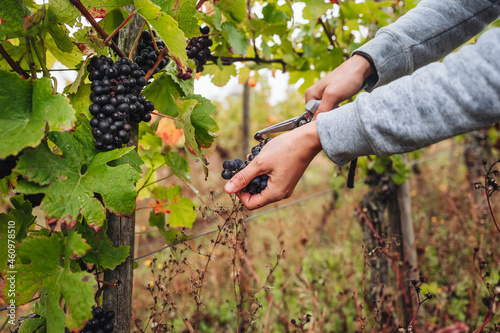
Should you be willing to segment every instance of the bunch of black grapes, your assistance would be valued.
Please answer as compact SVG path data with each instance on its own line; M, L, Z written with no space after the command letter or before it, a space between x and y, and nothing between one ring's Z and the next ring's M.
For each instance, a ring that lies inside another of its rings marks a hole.
M223 170L221 174L222 178L228 180L232 178L235 174L242 170L258 155L265 144L271 140L271 138L267 138L266 140L253 147L250 154L245 162L238 158L234 160L227 160L223 162ZM244 191L248 192L253 195L259 193L264 190L267 186L267 182L269 177L266 175L261 175L256 177L245 187Z
M140 123L142 121L149 122L151 118L150 112L154 110L154 104L143 96L138 94L147 83L144 71L140 69L139 65L126 58L121 58L115 62L110 58L103 56L92 58L87 68L89 73L89 80L92 81L90 98L93 102L88 109L93 117L90 121L95 142L95 146L98 150L109 151L119 147L129 142L129 134L131 130L130 122Z
M18 157L17 155L11 155L3 159L0 159L0 179L1 179L8 176L12 173L13 168L15 167L17 163Z
M157 60L159 53L155 50L154 45L154 37L156 37L156 34L153 30L153 38L148 30L144 30L141 34L140 42L137 47L137 54L139 54L134 60L140 67L143 71L147 73L154 65ZM155 73L159 72L162 69L168 64L168 58L163 58L154 72ZM158 50L163 50L165 46L164 42L160 40L156 42Z
M112 322L115 315L114 311L111 310L106 312L100 307L93 307L92 314L93 318L89 320L85 326L79 333L108 333L113 332L114 326Z
M212 40L210 40L208 36L210 29L207 25L199 28L202 36L198 37L193 37L187 41L186 53L189 59L193 59L196 65L196 72L202 72L210 54L210 46L212 46Z

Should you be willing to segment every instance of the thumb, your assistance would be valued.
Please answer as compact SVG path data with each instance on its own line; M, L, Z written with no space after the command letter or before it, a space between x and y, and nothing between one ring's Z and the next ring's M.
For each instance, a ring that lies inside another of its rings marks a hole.
M252 181L252 179L258 176L258 169L255 165L255 163L250 163L245 168L234 175L225 185L224 189L228 194L232 194L242 190Z

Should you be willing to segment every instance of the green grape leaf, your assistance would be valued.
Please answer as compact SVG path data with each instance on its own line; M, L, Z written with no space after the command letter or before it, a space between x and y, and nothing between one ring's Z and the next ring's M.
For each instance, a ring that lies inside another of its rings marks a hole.
M312 20L316 20L319 17L323 16L327 11L328 10L332 8L332 4L330 3L326 3L322 1L308 0L303 0L306 5L303 11L303 15L304 19Z
M45 20L44 18L42 28L43 29L47 30L52 37L55 43L60 50L64 52L71 52L74 46L69 36L69 32L67 28L63 25L59 25L57 21L57 17L55 13L49 8L46 12Z
M82 236L82 235L74 231L70 231L66 239L65 259L65 263L67 270L69 267L70 261L81 257L85 255L91 247L87 242Z
M134 154L133 147L124 148L98 154L92 144L89 124L83 124L77 128L75 134L70 133L50 132L48 137L61 150L62 155L54 154L45 142L35 149L24 153L18 163L16 170L26 179L19 183L17 190L22 193L30 194L37 193L47 193L42 202L48 219L53 223L59 221L70 226L75 224L77 216L81 213L92 226L98 229L103 225L105 217L105 207L111 212L121 215L131 215L135 207L135 198L138 194L134 184L140 177L137 167L126 164L121 164L114 167L108 164L129 153ZM103 206L93 193L98 193L102 196Z
M81 1L89 10L92 9L96 9L113 7L113 8L126 6L129 5L133 5L135 1L131 0L81 0Z
M162 211L168 212L168 223L170 227L184 227L191 228L196 218L198 206L195 204L188 198L181 196L181 188L177 185L173 185L167 188L159 186L152 190L152 194L158 205L161 205ZM155 226L161 229L165 226L165 221L160 221L160 217L156 216L154 211L152 211L150 217L150 225Z
M185 34L189 38L200 35L198 23L198 17L201 14L196 10L197 0L178 0L174 1L164 0L152 0L156 5L160 6L162 11L165 12L173 18L179 23L179 27Z
M47 306L47 332L63 332L66 325L69 329L79 328L91 315L91 308L94 303L94 287L96 283L93 276L86 272L72 273L69 269L69 261L68 257L72 257L89 248L81 236L72 229L66 239L60 232L47 237L36 237L26 240L19 245L18 254L27 264L17 265L18 275L18 296L16 300L22 303L26 302L38 288L43 287L47 294L46 298ZM60 306L61 295L64 299L67 310L66 317ZM65 267L60 265L64 257Z
M0 111L0 139L3 143L0 146L0 158L4 158L9 155L16 154L26 147L36 147L41 141L44 135L47 123L52 130L66 130L70 129L72 124L75 120L74 111L67 98L59 94L53 95L51 85L51 79L45 78L33 81L33 87L30 81L24 81L18 74L0 70L0 105L9 105L9 107L3 107Z
M228 40L232 48L234 53L242 55L246 53L248 43L243 32L241 32L235 24L231 22L224 22L222 25L222 29L224 37Z
M78 68L80 63L82 63L83 54L76 46L72 44L72 48L67 52L61 51L54 40L50 34L45 36L45 45L52 56L64 65L69 68Z
M136 11L153 26L160 38L165 42L171 53L185 63L188 59L186 53L186 38L182 30L179 29L177 21L175 20L168 14L160 11L160 7L154 4L149 0L134 0Z
M149 225L153 227L157 227L160 233L165 240L167 244L174 244L185 240L189 238L189 237L181 233L179 230L171 228L167 229L165 227L165 220L166 218L164 213L155 213L153 210L151 213L150 211Z
M0 40L13 37L17 35L16 33L22 30L24 22L24 17L30 13L24 5L21 0L2 0L2 3L0 7Z
M197 142L199 143L201 147L206 148L210 147L214 140L216 136L215 132L219 129L214 119L209 116L216 111L216 107L209 100L205 98L200 95L190 95L189 98L196 99L198 103L193 110L191 114L191 122L195 129L195 133Z
M221 87L225 85L229 80L232 76L237 76L237 73L236 66L233 64L227 66L223 66L223 69L221 70L216 66L205 66L205 68L203 72L203 74L208 74L212 75L211 78L211 82L217 86Z
M86 72L86 67L91 58L89 56L83 63L80 67L79 71L77 76L71 85L69 85L69 90L68 88L66 94L77 94L83 78L85 76ZM83 103L85 104L90 103L90 98L87 98L87 103ZM90 96L90 91L89 93L87 96ZM70 98L70 102L73 106L73 102L72 104ZM82 90L86 90L88 89L84 89Z
M186 158L180 155L176 152L168 152L165 156L165 161L166 165L170 167L173 173L180 179L186 181L191 181L189 164Z
M274 4L268 4L263 8L262 12L263 16L263 20L269 23L280 23L288 21L290 18L287 13L278 9L276 9L276 5Z
M96 265L99 270L106 269L113 269L120 264L124 262L130 253L130 247L122 245L123 246L114 247L112 242L106 234L106 228L101 228L98 233L87 225L77 224L76 228L83 236L86 242L92 247L82 259L86 263Z
M180 98L182 91L179 85L175 82L171 76L167 74L164 74L158 77L155 77L154 81L146 86L142 93L146 98L148 100L154 103L156 111L169 116L176 117L178 114L177 105L175 101Z
M66 238L60 233L53 234L49 237L35 237L24 240L19 246L17 253L24 263L16 266L18 284L16 302L21 304L27 302L39 288L44 288L42 294L46 293L46 316L48 332L63 332L66 325L69 329L79 328L91 315L91 308L94 303L93 293L96 282L92 275L86 272L72 273L69 269L69 258L79 255L89 247L81 236L73 229ZM66 316L59 305L61 296L65 299ZM64 267L60 263L64 261Z
M181 96L186 96L193 93L194 89L194 80L183 80L177 77L177 72L176 67L173 63L172 66L168 68L167 72L166 70L166 75L169 75L176 84L180 87L181 91L182 91ZM192 67L194 67L194 62L190 60L188 64Z
M11 268L14 263L9 256L9 244L15 245L27 237L27 232L34 223L35 223L36 217L32 215L32 206L30 202L24 199L22 195L18 195L11 198L11 202L15 208L9 211L9 214L1 213L0 216L0 273L8 266Z
M87 119L91 119L92 117L89 111L89 106L93 103L89 98L91 91L91 85L89 84L81 83L79 87L75 93L68 95L69 100L75 111L76 115L84 115ZM65 87L65 93L68 93L69 89L73 86L71 84Z
M122 22L128 17L130 13L123 9L119 8L115 8L115 9L110 10L106 15L100 22L99 20L99 24L109 36L115 29L119 27Z
M191 228L196 218L197 212L197 205L192 202L189 198L181 197L169 206L171 211L168 218L168 224L172 227L184 227Z
M22 49L17 45L13 45L12 42L7 40L7 41L2 42L2 46L9 55L14 59L20 59L23 53ZM11 68L7 61L4 57L0 57L0 69L3 69L9 71L11 70Z
M54 13L57 23L68 24L72 22L82 14L79 11L70 1L66 0L51 0L49 5L49 9Z
M241 23L245 19L247 14L246 3L243 1L226 0L222 0L217 2L217 6L228 20L232 20L236 23Z
M197 100L190 99L188 100L176 100L179 112L179 120L182 126L184 132L185 140L185 144L187 149L190 153L196 157L199 157L201 153L200 148L196 140L195 129L191 122L191 115L193 110L197 104Z
M34 318L28 318L23 321L19 329L18 333L25 333L40 332L44 332L39 330L38 328L44 325L46 325L46 318L44 317L38 317Z

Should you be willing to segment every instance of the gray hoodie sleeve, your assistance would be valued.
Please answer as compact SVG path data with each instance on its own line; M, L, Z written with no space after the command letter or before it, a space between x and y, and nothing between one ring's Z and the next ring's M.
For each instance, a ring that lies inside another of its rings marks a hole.
M417 6L392 24L379 30L376 34L375 38L365 44L355 51L365 53L372 58L378 74L378 82L370 81L367 91L371 91L375 88L388 83L398 78L412 73L419 68L442 58L479 33L490 23L500 16L500 0L421 0Z
M374 90L372 93L361 93L355 101L330 112L320 114L317 119L317 128L323 149L331 160L342 166L358 156L373 155L384 156L412 151L453 136L477 129L500 121L500 28L492 28L484 33L475 44L466 45L456 52L449 55L441 62L435 62L420 69L410 76L406 76Z

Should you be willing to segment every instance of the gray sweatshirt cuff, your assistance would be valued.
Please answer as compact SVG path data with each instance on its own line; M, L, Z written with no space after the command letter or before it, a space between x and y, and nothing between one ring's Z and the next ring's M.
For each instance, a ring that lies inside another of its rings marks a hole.
M387 32L379 31L376 37L355 50L353 53L360 52L364 53L370 56L375 66L378 76L378 81L369 81L366 90L370 92L377 87L388 83L408 73L412 73L412 69L408 67L406 55L397 39Z
M359 121L355 103L350 103L331 111L319 114L317 118L317 129L322 147L329 158L335 163L342 166L360 156L372 155L376 153L363 133L364 131Z

